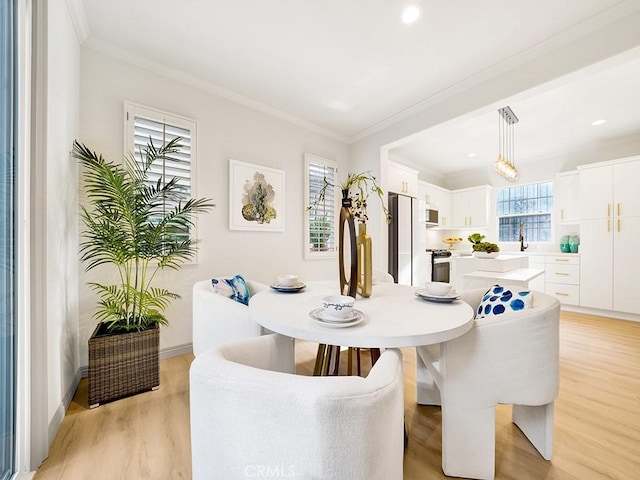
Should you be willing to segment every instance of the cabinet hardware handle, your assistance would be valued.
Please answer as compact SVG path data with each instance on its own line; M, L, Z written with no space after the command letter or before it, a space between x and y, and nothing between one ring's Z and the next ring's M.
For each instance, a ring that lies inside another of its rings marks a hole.
M611 204L607 204L607 217L610 217L611 215Z
M569 296L569 294L562 292L555 292L556 295L565 296Z
M560 258L556 258L555 261L558 262L568 262L569 260L570 259Z
M470 215L469 220L469 224L470 226L474 224L472 222L472 218Z
M607 223L607 232L610 232L610 221L608 218Z
M617 221L617 231L620 232L621 228L621 222L619 218Z
M563 208L562 210L561 208L560 215L560 219L563 220L564 218Z
M621 212L620 203L617 203L617 214L619 217L621 213L619 212Z
M562 272L555 272L555 275L566 276L570 275L568 274L570 273Z

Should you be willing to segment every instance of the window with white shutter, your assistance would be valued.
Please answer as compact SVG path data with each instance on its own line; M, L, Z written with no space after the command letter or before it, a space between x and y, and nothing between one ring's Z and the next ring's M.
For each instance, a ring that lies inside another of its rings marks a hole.
M125 152L133 154L137 163L142 162L144 149L151 141L158 148L179 137L178 151L167 158L159 159L148 169L148 182L153 185L157 184L158 180L168 181L176 176L180 189L181 197L180 201L183 203L195 196L193 174L195 170L196 148L196 125L195 121L146 107L127 102L125 102ZM175 205L167 203L158 207L161 210L168 211L174 209ZM178 236L189 235L194 238L194 231L181 233L172 232Z
M313 206L309 209L305 209L306 215L305 242L305 258L309 259L318 258L335 257L337 251L336 247L337 241L337 216L339 212L339 207L337 203L336 188L331 186L325 188L326 182L330 185L335 185L337 168L336 162L311 154L305 154L305 187L307 206ZM322 189L324 189L324 198L320 199Z

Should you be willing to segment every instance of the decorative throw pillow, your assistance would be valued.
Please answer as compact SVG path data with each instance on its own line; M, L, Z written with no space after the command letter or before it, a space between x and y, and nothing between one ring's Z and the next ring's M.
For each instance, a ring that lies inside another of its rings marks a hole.
M506 313L510 313L520 311L530 307L533 296L533 293L529 290L522 290L508 289L498 284L494 284L484 295L476 311L476 319L492 316L498 316Z
M248 305L250 296L249 290L245 280L240 274L230 278L215 278L211 280L214 292L243 304Z

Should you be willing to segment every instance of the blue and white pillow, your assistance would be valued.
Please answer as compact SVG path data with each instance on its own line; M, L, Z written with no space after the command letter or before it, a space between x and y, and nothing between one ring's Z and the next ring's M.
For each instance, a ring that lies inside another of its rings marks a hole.
M498 284L494 284L484 295L476 311L475 319L484 318L490 316L499 316L508 313L517 312L530 308L533 296L532 290L522 290L508 289Z
M250 295L249 290L245 280L240 274L230 278L215 278L211 280L214 292L248 306Z

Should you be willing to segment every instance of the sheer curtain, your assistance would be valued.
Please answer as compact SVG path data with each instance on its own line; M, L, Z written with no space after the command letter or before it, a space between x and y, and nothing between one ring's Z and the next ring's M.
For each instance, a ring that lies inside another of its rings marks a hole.
M15 379L15 323L14 240L14 214L15 210L14 187L15 119L16 115L15 102L15 0L0 1L0 480L10 479L15 470L15 400L16 396Z

